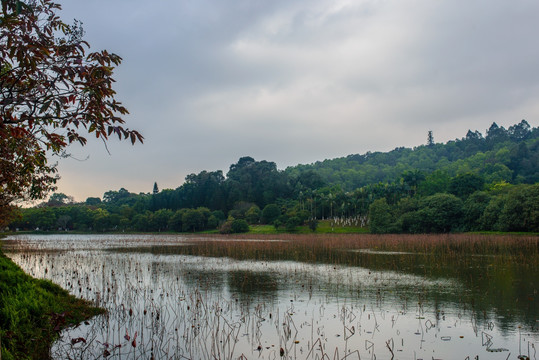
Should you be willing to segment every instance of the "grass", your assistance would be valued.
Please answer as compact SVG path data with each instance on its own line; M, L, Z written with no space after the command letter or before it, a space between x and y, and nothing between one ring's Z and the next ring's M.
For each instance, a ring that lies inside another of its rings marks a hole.
M48 359L51 344L58 337L58 333L63 329L81 322L104 311L84 300L78 299L70 294L65 290L47 280L34 279L25 273L0 251L0 323L1 359L5 360L18 359Z
M291 234L349 234L368 233L368 228L357 226L350 226L336 225L332 220L319 220L315 233L307 225L295 227L297 228ZM276 230L273 225L250 225L250 229L249 234L282 234L291 233L285 230L284 226Z

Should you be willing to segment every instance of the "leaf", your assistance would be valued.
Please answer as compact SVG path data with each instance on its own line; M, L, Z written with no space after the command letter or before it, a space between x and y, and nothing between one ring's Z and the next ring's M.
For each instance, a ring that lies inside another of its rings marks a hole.
M41 113L45 113L48 109L49 108L52 101L50 100L46 102L45 102L41 108L40 111Z

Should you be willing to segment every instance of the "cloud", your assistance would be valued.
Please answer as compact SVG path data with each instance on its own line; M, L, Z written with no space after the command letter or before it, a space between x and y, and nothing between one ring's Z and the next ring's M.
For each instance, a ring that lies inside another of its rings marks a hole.
M468 129L483 131L494 121L506 127L524 118L537 127L539 80L536 65L539 61L539 48L535 46L539 25L536 20L539 3L529 0L474 0L466 2L417 0L392 1L388 0L334 1L323 0L229 1L206 0L188 1L95 0L65 2L65 17L82 19L93 49L105 48L120 54L125 60L116 71L118 97L130 109L129 126L141 130L147 138L144 146L132 148L129 144L112 143L112 158L96 144L79 151L92 159L83 165L67 160L61 163L62 189L78 198L112 189L123 186L132 191L150 191L155 180L162 188L179 186L185 175L203 170L227 170L229 165L244 155L276 162L281 167L368 151L386 151L399 146L415 146L426 142L427 130L433 130L437 142L464 136ZM73 170L88 172L86 178L96 186L85 185L76 190L72 183L80 183Z

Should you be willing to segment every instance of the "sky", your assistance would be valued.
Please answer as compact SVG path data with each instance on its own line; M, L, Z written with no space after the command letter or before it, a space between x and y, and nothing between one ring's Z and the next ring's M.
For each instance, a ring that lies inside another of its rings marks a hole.
M106 191L124 188L134 193L151 192L156 181L160 189L179 187L187 174L227 169L242 156L276 162L278 169L370 151L389 151L397 147L415 147L426 143L428 131L433 131L435 143L464 137L468 129L484 132L494 122L506 128L525 119L535 128L539 124L539 45L539 1L533 0L231 0L64 0L59 14L66 23L81 20L92 51L107 50L122 56L123 62L114 72L116 96L131 112L125 118L127 127L141 132L145 138L144 145L110 139L106 148L101 140L91 139L85 148L74 144L68 148L71 158L57 159L60 177L57 190L82 201L89 197L102 197Z

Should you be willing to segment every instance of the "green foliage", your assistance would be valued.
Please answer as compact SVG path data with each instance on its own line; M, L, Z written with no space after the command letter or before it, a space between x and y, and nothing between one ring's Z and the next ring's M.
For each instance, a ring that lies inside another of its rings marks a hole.
M368 228L374 233L401 232L492 231L531 231L536 228L535 202L527 199L536 199L527 182L539 181L539 129L532 128L524 121L506 130L494 124L485 138L478 132L469 131L464 139L410 149L397 148L387 153L370 153L292 167L280 172L274 163L244 157L231 166L226 179L221 170L188 175L184 184L175 189L165 189L153 194L133 194L123 188L105 193L101 203L98 197L83 204L66 204L64 200L44 203L33 209L22 209L20 218L11 221L10 229L51 231L64 230L87 231L202 231L219 228L231 232L231 222L225 224L225 214L235 219L243 219L252 224L265 224L296 229L289 221L293 217L320 232L344 231L337 223L362 231ZM454 200L448 193L462 199L454 204L457 217L444 207ZM435 217L440 213L455 222L450 226ZM315 226L319 222L325 224L329 221L328 229Z
M262 219L263 223L270 224L274 222L281 214L281 209L275 204L269 204L264 207L264 208L262 212Z
M482 191L478 191L469 196L464 203L462 208L463 212L463 223L466 231L478 231L482 229L481 221L481 217L484 213L492 197L489 193Z
M231 232L234 233L244 233L249 231L249 226L247 222L243 219L236 219L232 221L231 228Z
M189 209L185 211L182 217L182 231L191 231L193 232L202 230L204 227L204 222L205 220L204 215L201 211L194 209Z
M499 216L497 226L501 231L539 231L539 183L531 186L520 186L511 189L504 198L504 203Z
M414 195L417 191L417 189L421 182L425 180L425 174L419 170L409 170L411 171L406 171L402 174L402 178L404 183L408 188L410 193L410 195Z
M246 212L245 217L248 223L252 224L256 224L259 223L261 216L262 213L260 209L257 205L252 205L254 206L250 207L248 211Z
M309 220L308 219L308 223L309 229L313 232L315 232L318 226L318 220L314 218L313 218Z
M437 193L443 193L448 191L451 178L447 172L440 170L436 170L431 173L425 177L425 181L421 182L418 186L418 193L423 196L428 196L433 195Z
M222 234L228 234L232 233L232 223L233 219L229 219L223 223L219 229L219 232Z
M291 178L300 178L305 172L313 172L319 175L328 186L339 185L346 191L350 191L377 183L388 183L394 181L406 171L420 171L427 175L425 180L428 181L429 174L437 170L451 177L468 172L483 174L487 182L497 181L501 178L506 180L510 170L513 182L533 183L539 181L539 138L539 131L524 120L518 124L511 126L508 130L493 124L486 137L477 131L468 131L466 137L443 144L436 144L420 146L410 149L400 147L386 153L376 152L368 152L362 155L356 154L345 157L321 161L308 165L299 165L285 169ZM422 195L426 196L447 191L447 184L432 182L424 187ZM506 167L492 167L495 163ZM419 184L418 192L424 185Z
M89 302L77 299L61 288L49 281L34 279L27 275L0 251L0 319L1 359L41 359L48 358L51 344L57 338L58 330L78 323L85 319L102 312L102 310L91 306Z
M208 219L207 225L207 229L211 230L216 229L219 225L219 220L216 216L212 214Z
M369 225L371 233L388 233L393 232L393 224L395 221L393 214L392 208L388 204L385 198L384 198L373 201L369 208Z
M466 197L477 191L484 190L484 180L481 176L471 173L467 173L465 174L459 175L451 179L449 186L449 192L452 194L462 198Z
M292 232L295 231L298 226L302 223L298 216L293 216L288 218L285 225L286 229L288 232Z
M432 233L444 233L452 231L459 230L461 225L462 210L463 204L461 199L451 194L436 194L420 200L419 205L419 209L417 212L417 220L420 220L421 232Z
M480 227L481 230L489 230L496 231L500 230L498 223L499 216L504 205L504 195L500 195L493 198L488 203L479 219Z
M153 213L153 215L151 219L152 223L152 227L157 229L159 232L168 230L168 228L170 220L174 214L171 210L167 209L161 209Z
M88 197L85 202L86 205L93 206L99 205L101 203L101 199L97 197Z

